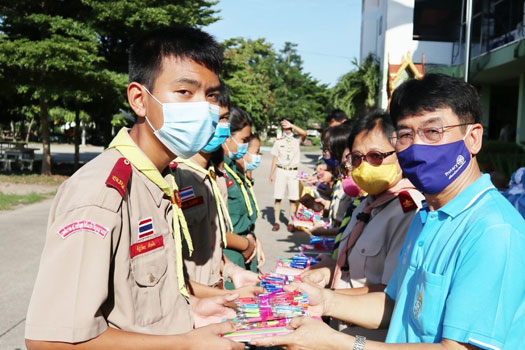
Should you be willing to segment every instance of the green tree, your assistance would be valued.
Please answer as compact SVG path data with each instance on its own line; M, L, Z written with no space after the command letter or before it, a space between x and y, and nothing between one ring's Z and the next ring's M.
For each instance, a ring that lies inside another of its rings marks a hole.
M263 39L253 40L247 40L240 38L233 38L221 43L225 48L225 54L222 78L230 90L231 98L232 102L247 111L254 120L256 130L261 130L269 121L269 112L274 102L273 94L270 88L270 77L274 74L275 54L271 45Z
M379 85L379 65L374 55L370 54L360 65L356 59L352 62L356 69L342 76L332 90L333 106L342 110L351 117L357 114L369 112L377 106L377 96Z
M271 112L271 120L272 124L277 125L279 120L285 118L303 127L307 127L308 121L321 121L329 107L329 95L327 91L327 86L314 79L307 73L303 73L302 60L297 51L297 45L287 41L276 60L276 74L273 78L272 83L272 89L274 93L275 104Z
M50 105L57 101L72 84L81 84L86 78L87 73L95 70L98 64L102 59L98 54L98 39L95 31L70 17L75 8L70 6L73 2L67 3L58 0L24 1L13 2L4 0L0 2L0 30L5 34L0 41L0 64L2 72L9 71L14 90L29 97L25 105L29 106L36 103L38 106L43 145L42 174L51 174L51 163L49 133L50 129L48 111Z

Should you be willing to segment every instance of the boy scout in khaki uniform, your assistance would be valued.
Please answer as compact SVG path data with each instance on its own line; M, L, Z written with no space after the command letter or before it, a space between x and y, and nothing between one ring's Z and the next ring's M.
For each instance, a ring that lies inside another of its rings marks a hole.
M68 349L79 343L86 349L165 349L207 348L212 343L214 348L243 349L242 345L222 338L220 334L234 330L232 325L227 323L208 326L192 331L192 327L204 324L211 318L219 319L230 312L221 305L236 296L207 299L199 299L188 295L183 275L182 252L182 235L187 240L188 249L192 248L182 212L179 192L168 165L180 152L196 153L201 145L182 140L174 143L176 133L168 127L178 122L166 106L177 107L183 102L202 102L215 103L219 83L217 75L221 65L222 50L210 36L197 30L177 27L161 29L150 33L137 42L130 51L130 83L128 87L128 102L139 118L131 130L122 129L112 142L108 150L83 167L60 187L50 212L46 241L26 321L26 344L28 349L41 348ZM198 116L210 134L197 137L211 137L213 131L211 114L207 110ZM159 129L171 137L160 137Z
M297 178L297 170L300 160L300 146L306 137L306 131L294 125L287 120L283 120L281 124L283 132L283 137L275 141L271 152L273 158L270 176L270 183L274 183L275 178L274 195L275 200L274 207L274 214L275 220L272 231L278 231L280 227L279 222L281 201L287 188L288 192L288 197L290 204L290 217L294 215L299 197L299 182ZM293 232L294 228L290 218L288 226L288 231ZM293 130L301 137L299 138L294 137Z

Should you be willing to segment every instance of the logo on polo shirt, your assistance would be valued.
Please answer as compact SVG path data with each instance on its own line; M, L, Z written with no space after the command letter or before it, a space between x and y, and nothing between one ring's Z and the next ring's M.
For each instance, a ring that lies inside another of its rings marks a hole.
M418 320L421 315L421 311L423 303L423 299L422 290L420 290L416 301L414 305L413 312L414 318Z

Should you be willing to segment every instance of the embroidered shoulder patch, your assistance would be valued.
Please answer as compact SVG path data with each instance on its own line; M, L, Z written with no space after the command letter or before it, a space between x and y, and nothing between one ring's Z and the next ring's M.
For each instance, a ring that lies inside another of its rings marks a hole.
M152 250L160 248L164 245L163 242L163 236L158 236L158 237L142 242L136 243L131 246L130 247L130 258L133 258L138 255L143 254Z
M403 212L407 212L412 210L417 209L417 206L413 200L409 192L407 191L403 191L399 193L398 198L400 201Z
M101 225L89 220L80 220L69 224L60 229L57 233L63 239L64 239L79 231L88 231L94 233L100 237L105 238L108 232L107 228Z
M234 183L233 179L229 178L226 180L226 184L227 188L229 188L234 185Z
M115 188L119 192L122 197L124 197L129 179L131 175L132 168L130 162L126 158L122 157L117 162L111 172L106 181L106 185Z

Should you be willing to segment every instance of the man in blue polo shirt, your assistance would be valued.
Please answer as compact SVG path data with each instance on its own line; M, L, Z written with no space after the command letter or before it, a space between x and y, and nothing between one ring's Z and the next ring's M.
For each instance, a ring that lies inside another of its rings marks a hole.
M335 348L364 349L503 349L506 341L510 342L519 336L511 328L514 319L520 319L517 309L524 303L525 281L525 221L492 184L488 175L481 175L476 157L481 148L483 132L479 99L474 87L457 79L437 74L428 74L421 80L409 80L396 89L392 97L390 112L397 129L392 138L403 173L425 196L426 204L416 215L411 225L394 274L384 292L355 296L345 295L341 292L318 289L304 282L295 286L310 294L311 304L317 305L323 314L368 328L376 328L389 325L387 344L369 341L361 336L352 337L333 331L316 320L296 319L291 323L296 330L288 335L256 341L256 345L297 345L302 348L322 348L329 344Z

